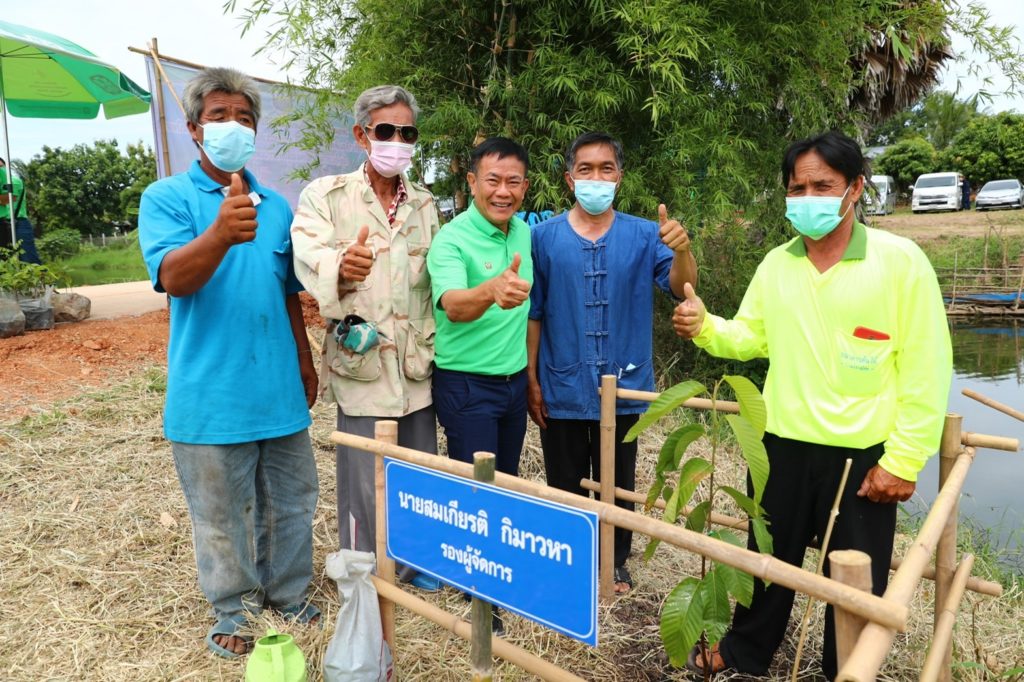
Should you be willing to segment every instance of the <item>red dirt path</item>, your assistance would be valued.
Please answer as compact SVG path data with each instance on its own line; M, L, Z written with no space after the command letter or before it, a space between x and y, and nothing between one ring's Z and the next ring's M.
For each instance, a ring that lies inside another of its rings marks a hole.
M28 332L24 335L0 340L0 425L40 410L44 410L55 401L71 397L83 390L116 383L123 380L133 372L154 365L165 365L169 314L164 310L133 317L62 324L51 330ZM303 310L307 327L322 327L322 321L312 298L302 293Z

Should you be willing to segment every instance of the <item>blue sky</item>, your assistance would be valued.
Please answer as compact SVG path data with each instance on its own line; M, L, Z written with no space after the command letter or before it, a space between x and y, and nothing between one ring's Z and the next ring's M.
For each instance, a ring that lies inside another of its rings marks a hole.
M251 56L262 44L267 24L242 37L239 19L221 13L221 0L103 0L101 12L89 11L100 3L85 3L80 0L31 0L4 3L2 20L52 32L77 43L118 67L143 87L147 87L143 56L127 51L129 46L145 48L151 38L156 37L162 54L210 66L233 66L259 77L282 80L288 76L266 56ZM149 115L140 115L107 121L102 118L92 121L9 119L11 156L27 161L45 145L67 147L100 139L115 138L123 145L140 140L152 146L153 133ZM982 0L999 23L1015 27L1018 39L1024 42L1024 0ZM968 76L964 66L954 65L946 68L942 84L943 89L955 90L959 81L959 95L965 97L984 87L979 81ZM1013 110L1024 111L1024 98L998 97L985 106L992 111ZM965 52L969 46L957 43L954 48Z

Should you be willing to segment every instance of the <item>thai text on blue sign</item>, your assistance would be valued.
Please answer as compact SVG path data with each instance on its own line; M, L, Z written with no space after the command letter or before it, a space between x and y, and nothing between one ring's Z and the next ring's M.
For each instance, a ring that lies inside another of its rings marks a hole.
M597 645L597 514L385 457L387 520L387 556L442 580L450 585L592 646Z

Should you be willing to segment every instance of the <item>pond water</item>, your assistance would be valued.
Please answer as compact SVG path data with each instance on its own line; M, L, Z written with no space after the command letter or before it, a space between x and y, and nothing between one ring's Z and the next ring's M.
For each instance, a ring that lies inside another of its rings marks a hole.
M951 330L954 355L954 376L950 393L948 412L963 415L963 430L1017 438L1024 444L1024 423L962 395L962 389L968 388L1024 412L1024 321L1004 319L977 321L969 324L955 323ZM1006 549L1005 563L1020 573L1024 571L1024 452L1013 453L979 448L966 480L960 504L960 517L987 534L986 540L996 547ZM932 458L919 476L917 492L911 503L907 505L908 511L917 512L933 501L937 493L938 456Z

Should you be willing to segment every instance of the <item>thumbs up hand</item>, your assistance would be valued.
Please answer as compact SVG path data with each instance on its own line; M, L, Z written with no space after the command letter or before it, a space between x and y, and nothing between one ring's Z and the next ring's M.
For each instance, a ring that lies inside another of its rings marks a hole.
M530 290L530 284L519 276L518 272L521 264L521 257L519 253L515 253L509 267L496 277L490 280L491 286L491 293L494 301L501 309L509 309L519 306L528 298Z
M257 223L256 218L257 212L252 200L245 192L242 180L238 173L232 173L228 192L222 203L217 217L212 227L220 239L228 246L253 241L256 235Z
M373 263L374 255L372 249L366 245L369 234L369 227L365 225L359 229L356 241L348 246L342 254L339 272L341 279L351 282L362 282L368 277Z
M663 243L678 254L686 254L690 249L690 241L688 233L678 220L669 220L665 204L659 204L659 231L660 237Z
M685 300L678 305L673 312L672 323L676 334L685 339L691 339L697 336L701 330L706 313L705 307L702 301L697 295L691 283L685 283L684 288Z

